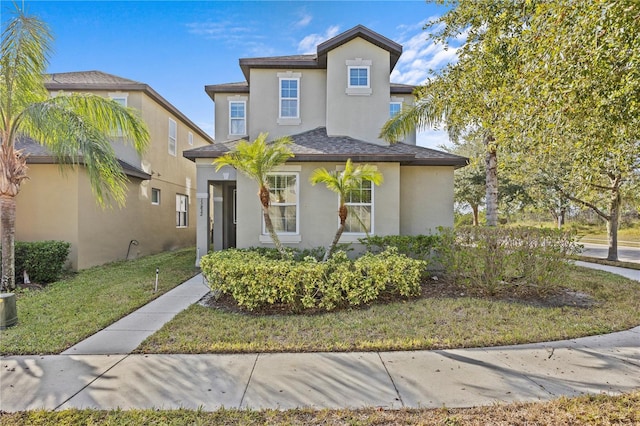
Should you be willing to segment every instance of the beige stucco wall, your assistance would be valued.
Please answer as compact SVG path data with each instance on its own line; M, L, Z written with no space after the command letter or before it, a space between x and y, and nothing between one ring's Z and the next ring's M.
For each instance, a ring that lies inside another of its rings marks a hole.
M390 71L390 56L388 52L360 38L356 38L328 52L327 57L327 131L329 135L346 135L358 139L374 143L387 144L378 137L380 129L389 117L390 85L389 79ZM346 95L348 71L347 60L354 60L358 59L371 60L370 73L371 95Z
M401 171L400 196L402 201L400 209L400 234L405 235L411 235L428 234L437 230L439 226L453 227L454 168L443 166L402 166Z
M339 163L287 163L283 171L299 171L299 236L282 236L281 240L286 245L301 248L309 248L329 245L338 227L338 199L336 194L326 188L325 184L311 185L309 179L315 168L324 167L330 170L335 170ZM374 235L394 235L400 232L399 198L400 194L400 166L396 163L373 163L384 176L384 183L374 188ZM257 195L257 184L242 175L238 175L237 183L238 195L237 203L238 218L237 237L238 247L248 247L266 245L260 238L261 228L261 211ZM344 234L340 242L352 242L365 235L354 235Z
M319 127L324 126L326 121L325 113L326 109L326 70L299 70L251 69L250 73L251 89L250 109L252 114L249 120L249 140L255 139L260 133L265 132L269 133L269 140L288 135L296 134ZM299 78L299 121L291 119L279 121L279 74L288 78Z
M69 168L65 169L64 174L60 173L59 165L45 164L29 165L28 175L29 179L23 182L21 189L16 198L16 241L63 240L71 243L71 247L69 259L73 266L77 265L78 249L78 216L79 212L76 194L78 190L78 173Z
M207 141L188 125L143 92L128 92L128 105L138 109L150 130L151 142L149 150L140 157L130 147L116 146L116 151L130 163L153 175L151 180L143 181L137 178L130 178L125 208L103 209L96 204L87 176L82 168L60 175L58 165L31 164L29 170L30 181L25 182L17 199L17 215L16 240L29 241L52 239L68 241L72 244L70 259L73 268L81 269L125 258L131 240L138 240L138 246L131 246L130 258L196 245L197 204L196 198L196 165L182 156L183 150L205 145ZM189 218L187 227L176 228L176 194L187 195L189 200ZM175 156L168 154L168 120L171 116L177 123L177 151ZM151 188L159 188L161 196L159 205L151 205ZM189 130L193 135L193 145L188 145ZM107 96L108 92L95 92Z
M222 142L230 140L243 139L248 139L249 124L252 118L252 110L250 106L250 100L251 98L248 93L242 93L238 94L234 93L217 93L214 95L215 111L214 123L215 129L215 141ZM243 135L229 135L229 102L232 101L245 101L245 110L246 128L247 134Z

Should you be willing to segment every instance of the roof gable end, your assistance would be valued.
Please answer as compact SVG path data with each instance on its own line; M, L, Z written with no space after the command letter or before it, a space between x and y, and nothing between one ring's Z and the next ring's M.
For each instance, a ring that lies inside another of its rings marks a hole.
M402 46L399 44L379 34L362 25L358 25L318 45L317 50L318 61L322 66L326 67L326 58L329 51L349 42L354 39L359 37L389 52L390 56L390 70L393 70L402 52Z

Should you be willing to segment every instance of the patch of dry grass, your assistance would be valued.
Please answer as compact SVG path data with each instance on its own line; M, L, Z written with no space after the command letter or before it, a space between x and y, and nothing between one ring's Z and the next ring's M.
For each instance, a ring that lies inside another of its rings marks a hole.
M282 411L278 410L264 410L260 411L223 409L213 412L185 410L163 411L150 410L110 411L84 410L45 411L41 410L0 415L0 423L6 426L29 425L129 425L134 424L157 425L315 425L359 425L363 426L394 425L454 426L483 425L629 425L640 424L640 391L617 396L599 395L574 398L562 398L549 402L519 403L463 409L412 409L390 410L367 409L355 410L320 410L302 409Z

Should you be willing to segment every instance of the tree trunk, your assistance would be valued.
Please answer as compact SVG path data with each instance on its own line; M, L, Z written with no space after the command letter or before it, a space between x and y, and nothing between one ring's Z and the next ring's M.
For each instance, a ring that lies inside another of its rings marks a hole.
M276 248L283 258L287 257L287 254L282 245L277 234L274 229L272 221L269 214L268 207L263 207L263 215L265 223L265 226Z
M323 258L323 262L326 262L329 258L331 254L335 249L345 228L344 224L340 224L337 231L331 244L326 250Z
M258 194L263 211L263 215L265 223L265 226L276 248L280 254L282 258L286 258L287 254L283 247L275 230L269 213L269 209L270 197L269 190L264 186L260 186Z
M485 135L484 142L486 150L485 158L486 174L486 220L487 226L497 226L498 222L498 187L497 164L497 148L494 143L495 141L494 137L490 133Z
M10 291L14 290L16 286L15 279L15 218L16 206L15 197L3 195L0 198L0 216L2 240L1 246L2 252L2 274L0 284L0 291Z
M612 187L611 199L610 200L609 219L607 222L608 244L608 253L607 260L618 261L618 231L620 214L621 200L621 196L619 188L619 179L616 179Z
M337 245L344 230L347 217L348 213L348 209L344 203L341 195L340 201L340 205L338 213L340 222L339 226L332 242L327 248L325 254L323 258L323 262L326 262L329 258L331 254L335 249Z
M473 220L473 226L479 226L479 206L476 204L472 204L471 206L472 210Z

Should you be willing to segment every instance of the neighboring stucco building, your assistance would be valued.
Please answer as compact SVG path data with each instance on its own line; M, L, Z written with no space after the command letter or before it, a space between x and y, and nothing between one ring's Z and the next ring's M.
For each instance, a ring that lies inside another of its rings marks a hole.
M198 230L197 245L201 256L211 249L268 245L272 242L262 222L256 184L229 167L216 171L211 161L232 149L238 139L254 140L260 133L267 132L270 140L289 135L293 141L291 149L295 156L270 178L272 198L271 208L272 218L283 244L301 248L324 246L330 243L338 225L338 196L321 185L312 186L308 179L316 168L340 169L350 157L355 163L374 164L384 176L384 184L372 187L367 183L349 200L349 209L360 217L360 222L352 213L340 242L355 242L366 235L426 234L440 226L453 226L453 169L466 165L467 158L417 146L415 132L401 142L390 145L378 137L381 128L391 115L414 102L413 86L390 83L389 77L402 52L402 46L362 26L357 26L317 46L317 54L276 57L239 59L240 66L246 78L245 82L205 86L205 90L215 103L215 139L221 143L188 150L182 154L197 164Z
M196 168L192 162L182 157L181 152L186 149L209 146L214 140L148 85L98 71L51 74L47 76L46 87L54 97L70 92L91 93L112 98L139 111L150 132L150 147L141 157L130 145L124 145L115 135L113 144L121 164L129 179L126 206L103 209L98 206L92 193L88 177L82 166L62 169L45 147L28 140L18 141L17 146L28 153L29 179L24 182L17 197L16 241L63 240L71 243L70 263L75 270L109 262L194 245L196 236L195 184Z

